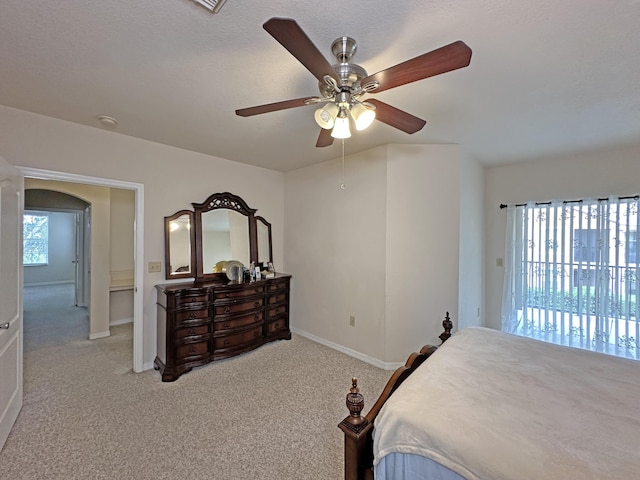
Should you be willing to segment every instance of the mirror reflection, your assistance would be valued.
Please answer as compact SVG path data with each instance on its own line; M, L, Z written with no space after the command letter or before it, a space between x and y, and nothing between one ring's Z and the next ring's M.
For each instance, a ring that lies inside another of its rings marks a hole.
M271 241L271 224L261 217L256 217L257 225L258 260L258 262L265 265L269 262L272 262Z
M168 241L169 257L170 261L167 266L168 273L172 276L191 274L192 252L191 229L192 227L190 214L186 213L168 220L168 234L169 236Z
M250 262L249 229L249 221L248 217L238 212L226 209L217 209L202 213L201 217L202 227L202 255L203 273L212 273L217 262L228 260L237 260L248 266Z

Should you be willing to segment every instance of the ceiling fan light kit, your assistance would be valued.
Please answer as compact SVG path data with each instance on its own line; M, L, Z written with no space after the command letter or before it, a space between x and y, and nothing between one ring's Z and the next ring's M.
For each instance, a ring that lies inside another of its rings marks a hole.
M321 128L326 129L332 129L339 111L339 107L334 103L328 103L315 111L314 115L316 122Z
M341 109L337 117L336 117L334 126L330 135L334 138L342 139L351 137L349 122L349 118L347 114L345 109Z
M320 96L294 99L235 110L238 116L251 116L310 104L325 103L314 112L315 122L322 128L316 146L323 147L331 145L334 138L347 138L351 137L350 124L351 120L359 131L366 129L375 119L407 133L411 134L423 129L426 121L378 100L360 101L361 96L370 93L376 94L385 90L465 67L470 64L472 51L464 42L458 41L406 61L369 76L364 68L350 61L357 51L357 44L353 38L344 36L333 41L331 51L338 62L331 66L302 29L293 19L281 18L272 18L263 24L264 29L282 45L318 79Z
M375 108L372 104L371 106L359 102L354 104L351 108L351 115L355 122L356 130L361 131L365 129L372 124L375 119Z

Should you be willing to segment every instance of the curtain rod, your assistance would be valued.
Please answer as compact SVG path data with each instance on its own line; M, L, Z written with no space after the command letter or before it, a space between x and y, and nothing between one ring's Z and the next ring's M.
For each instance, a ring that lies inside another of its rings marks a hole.
M638 200L640 197L639 195L635 195L631 196L621 196L617 198L620 200L633 199ZM562 204L577 203L582 203L584 200L565 200ZM536 206L545 205L551 205L553 202L536 202L535 204ZM500 209L508 208L508 204L500 203ZM527 203L514 204L515 207L526 206ZM608 200L608 198L598 198L597 201L603 201Z

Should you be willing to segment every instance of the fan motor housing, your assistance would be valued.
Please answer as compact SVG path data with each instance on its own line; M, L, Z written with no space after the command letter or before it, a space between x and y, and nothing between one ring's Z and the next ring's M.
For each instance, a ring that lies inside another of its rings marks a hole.
M357 43L353 38L346 36L335 39L331 46L332 55L340 62L331 66L337 75L339 81L337 86L343 91L352 92L358 88L361 80L367 76L366 70L362 67L354 63L349 63L349 61L355 54L357 50ZM321 95L325 98L332 98L336 93L332 86L320 81L319 88Z

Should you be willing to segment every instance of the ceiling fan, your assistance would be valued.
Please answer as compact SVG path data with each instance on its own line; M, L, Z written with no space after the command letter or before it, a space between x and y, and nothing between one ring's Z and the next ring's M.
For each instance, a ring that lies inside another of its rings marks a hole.
M427 122L419 118L378 100L372 99L363 101L359 98L368 93L376 93L447 72L468 66L470 62L472 51L463 41L457 41L371 75L362 67L350 61L358 49L355 40L347 36L336 39L330 48L338 63L331 66L294 19L280 18L271 18L262 26L318 79L320 96L305 97L235 110L237 115L245 117L313 104L325 104L315 111L316 122L322 128L315 147L325 147L332 144L334 138L350 138L350 121L354 122L357 130L362 130L370 125L375 119L410 134L420 131Z

